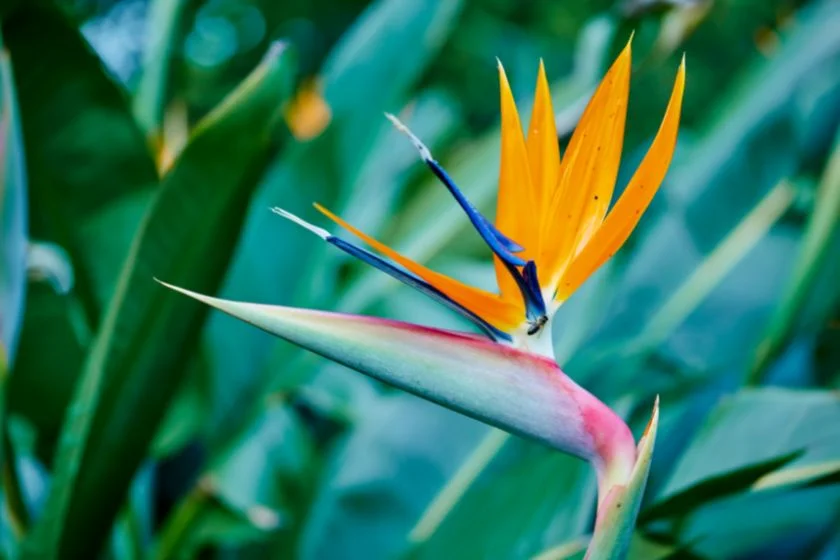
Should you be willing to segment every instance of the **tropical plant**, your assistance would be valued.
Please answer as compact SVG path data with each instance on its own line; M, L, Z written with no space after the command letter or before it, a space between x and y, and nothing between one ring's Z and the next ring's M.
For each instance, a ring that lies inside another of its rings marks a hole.
M403 1L122 0L108 1L1 1L0 186L0 428L3 434L0 545L3 557L541 558L620 558L826 558L840 545L840 416L837 339L840 176L840 6L831 0L623 2ZM509 193L552 175L537 160L566 166L569 217L546 239L546 214L522 221L532 207ZM677 133L671 86L683 55L687 70L676 152L657 195L639 206L634 171L667 169L660 129ZM602 433L621 450L618 462L578 438L576 407L583 395L607 422ZM325 228L308 205L318 200L364 232L376 254ZM380 380L362 376L164 288L154 278ZM584 261L561 307L553 303L560 270ZM607 89L632 84L625 129L620 91L599 99L598 82L621 72ZM578 249L610 209L623 235L595 234L588 248ZM495 56L507 69L500 125ZM530 134L516 122L513 95L532 122ZM532 245L565 248L546 260ZM627 201L608 207L613 182ZM419 166L407 129L432 172ZM623 48L633 34L634 62ZM406 121L395 129L382 112ZM659 414L646 432L656 396ZM451 308L426 303L429 294Z

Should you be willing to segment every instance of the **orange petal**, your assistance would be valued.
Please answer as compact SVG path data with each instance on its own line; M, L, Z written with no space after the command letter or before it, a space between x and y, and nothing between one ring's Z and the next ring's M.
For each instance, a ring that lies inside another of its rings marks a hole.
M540 60L534 103L531 115L526 143L533 189L538 219L528 225L528 247L533 255L539 255L542 243L540 232L543 222L550 217L547 210L559 177L560 165L560 155L554 111L543 61Z
M550 285L555 284L579 249L603 221L612 195L621 157L631 68L631 45L629 41L594 93L583 114L566 150L561 167L560 183L552 201L543 252L539 264L544 272L543 279Z
M479 316L497 328L504 331L509 332L524 322L525 314L523 304L516 305L512 302L502 300L499 296L465 284L449 277L431 270L402 255L394 250L357 229L319 204L315 204L317 210L344 228L360 238L381 253L421 278L453 300Z
M634 174L627 187L602 225L571 264L558 289L556 298L560 301L565 300L593 273L617 251L628 238L657 191L666 174L672 158L676 143L685 81L685 61L683 57L665 115L658 131L645 157Z
M495 226L504 234L526 249L517 255L529 260L531 239L527 236L528 226L534 223L536 216L528 158L528 154L518 113L512 93L502 65L498 64L500 86L501 116L501 157L496 219ZM497 279L502 298L511 302L522 300L519 289L501 259L494 257Z

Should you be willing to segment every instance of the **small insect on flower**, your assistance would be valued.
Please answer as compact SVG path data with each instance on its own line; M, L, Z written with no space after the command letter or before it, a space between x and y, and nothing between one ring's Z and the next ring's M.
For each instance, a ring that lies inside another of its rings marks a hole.
M423 292L469 319L490 339L551 357L550 336L544 336L558 307L625 243L661 184L671 160L676 142L685 77L685 61L680 65L665 116L648 151L621 196L608 213L620 164L628 100L631 63L631 47L629 41L591 98L561 158L551 98L543 63L539 67L534 103L528 129L525 135L503 65L498 65L501 100L501 150L498 199L495 222L491 222L474 207L420 139L392 114L386 117L413 142L422 160L454 197L493 254L499 293L493 293L468 285L423 266L355 228L319 204L314 205L320 212L370 245L386 259L309 224L277 207L274 211L310 229L331 244Z

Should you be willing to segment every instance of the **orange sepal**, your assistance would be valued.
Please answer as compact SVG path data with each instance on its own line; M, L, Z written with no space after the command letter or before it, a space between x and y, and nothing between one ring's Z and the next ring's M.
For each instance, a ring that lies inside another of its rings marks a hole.
M542 226L550 217L547 211L559 178L560 168L560 154L555 117L550 92L543 61L540 60L535 95L526 141L537 219L525 224L529 231L522 242L534 257L539 255L543 242L540 235Z
M515 101L503 68L499 61L498 67L500 88L501 122L501 147L499 185L495 224L498 230L526 249L519 256L526 260L533 258L529 245L533 241L528 237L529 225L534 224L536 208L525 139ZM494 261L497 279L502 299L511 303L521 300L519 288L502 261L494 255Z
M402 255L393 249L362 232L319 204L315 204L316 209L334 222L363 240L372 247L439 290L454 301L477 315L495 327L505 332L511 332L524 321L525 314L523 305L502 299L497 295L465 284L459 281L434 271Z
M555 285L580 248L601 224L610 202L620 162L629 89L631 62L631 44L629 41L597 88L580 119L563 157L560 182L548 210L550 214L544 228L545 238L544 248L538 262L543 280L548 285Z
M685 81L685 58L679 68L668 106L659 129L647 153L631 179L627 187L601 226L574 260L564 276L557 290L556 299L561 302L566 299L592 274L611 257L615 254L631 234L665 177L673 155L676 143Z

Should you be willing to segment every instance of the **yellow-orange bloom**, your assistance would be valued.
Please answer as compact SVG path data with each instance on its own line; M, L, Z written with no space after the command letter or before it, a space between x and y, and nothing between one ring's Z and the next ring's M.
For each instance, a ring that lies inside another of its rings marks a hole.
M501 159L495 224L491 224L473 208L420 140L392 116L394 123L411 137L423 159L455 197L493 251L499 294L490 293L428 269L358 230L318 204L320 212L365 241L404 270L398 270L361 250L341 247L378 267L410 284L424 283L432 296L451 301L465 313L484 322L499 333L535 335L548 320L555 309L620 248L632 232L665 177L675 148L685 81L685 61L681 62L665 115L650 148L623 193L608 213L621 157L631 69L631 48L629 42L606 74L587 105L561 159L551 99L544 67L540 64L530 122L525 136L505 72L499 63L501 106ZM317 227L327 241L335 238Z

